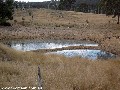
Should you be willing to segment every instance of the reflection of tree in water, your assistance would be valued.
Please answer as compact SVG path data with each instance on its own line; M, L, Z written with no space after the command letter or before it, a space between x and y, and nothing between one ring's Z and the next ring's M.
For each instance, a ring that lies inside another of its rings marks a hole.
M97 56L98 59L109 59L117 57L116 56L110 53L104 52L103 53L102 51L98 53Z
M21 43L22 50L24 51L24 49L25 43Z

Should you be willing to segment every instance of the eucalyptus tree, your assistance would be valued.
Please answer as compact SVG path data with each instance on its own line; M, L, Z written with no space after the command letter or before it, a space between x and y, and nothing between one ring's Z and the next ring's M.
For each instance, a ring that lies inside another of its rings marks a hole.
M60 0L59 9L66 10L70 10L72 5L73 4L75 4L73 3L77 1L75 0Z
M117 15L118 16L118 20L117 24L119 24L120 10L120 0L101 0L100 4L102 8L103 7L105 9L106 13L106 15L114 15L113 17L114 19Z
M7 20L12 20L13 18L14 6L13 8L14 0L0 0L0 25L9 25L11 24L7 23L6 24Z

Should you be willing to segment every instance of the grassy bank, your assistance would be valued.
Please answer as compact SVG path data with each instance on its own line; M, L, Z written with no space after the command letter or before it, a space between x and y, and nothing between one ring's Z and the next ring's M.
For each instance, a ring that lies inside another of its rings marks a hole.
M105 60L92 61L76 57L74 58L67 58L63 56L53 55L43 55L42 53L28 52L17 51L6 46L2 44L0 44L0 87L11 86L36 86L38 85L36 79L37 81L37 69L38 65L40 65L42 77L43 79L43 86L44 90L119 90L120 86L120 61L118 60L114 60L116 61L109 60L105 61Z

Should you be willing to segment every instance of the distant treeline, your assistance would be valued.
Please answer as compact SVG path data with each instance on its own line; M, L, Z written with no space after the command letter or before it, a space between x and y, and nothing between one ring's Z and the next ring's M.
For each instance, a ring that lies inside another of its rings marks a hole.
M56 1L50 2L52 1L40 2L21 2L15 1L14 6L16 8L22 8L20 9L25 8L48 8L52 9L67 10L71 10L80 12L84 12L89 13L89 12L96 13L105 13L104 9L100 8L99 5L99 1L101 0L59 0L61 1Z
M14 7L17 9L18 8L24 9L22 8L48 8L48 3L49 5L50 1L42 2L21 2L15 1L14 3Z
M88 12L99 13L104 13L104 10L103 9L99 7L99 4L100 0L60 0L60 2L59 9L68 10L72 10L81 12L90 13Z

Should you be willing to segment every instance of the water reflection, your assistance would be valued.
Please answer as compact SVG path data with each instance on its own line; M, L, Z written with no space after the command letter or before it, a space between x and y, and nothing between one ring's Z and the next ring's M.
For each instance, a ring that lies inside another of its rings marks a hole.
M20 50L27 51L41 49L52 49L65 47L72 46L78 46L82 45L87 46L97 46L99 45L93 42L87 41L82 41L68 40L51 40L47 41L49 40L45 41L40 41L36 40L32 41L30 40L26 40L28 41L11 41L9 42L9 46L15 49ZM8 45L8 42L7 43Z
M79 50L65 50L54 52L50 52L46 54L58 54L63 55L67 57L73 57L78 56L83 58L92 59L90 60L103 59L111 59L117 57L113 54L104 52L100 50L86 50L83 49Z
M40 40L26 40L24 41L5 41L4 43L13 48L17 50L28 51L32 50L45 49L52 49L65 47L72 46L78 46L82 45L87 46L97 46L99 45L95 43L90 41L84 41L68 40L44 40L46 41ZM52 53L57 54L61 54L66 56L67 57L72 57L79 56L83 58L86 58L94 60L97 59L104 59L115 58L115 55L101 51L102 50L88 50L82 49L80 50L65 50L54 52L50 52L46 54L48 54Z

